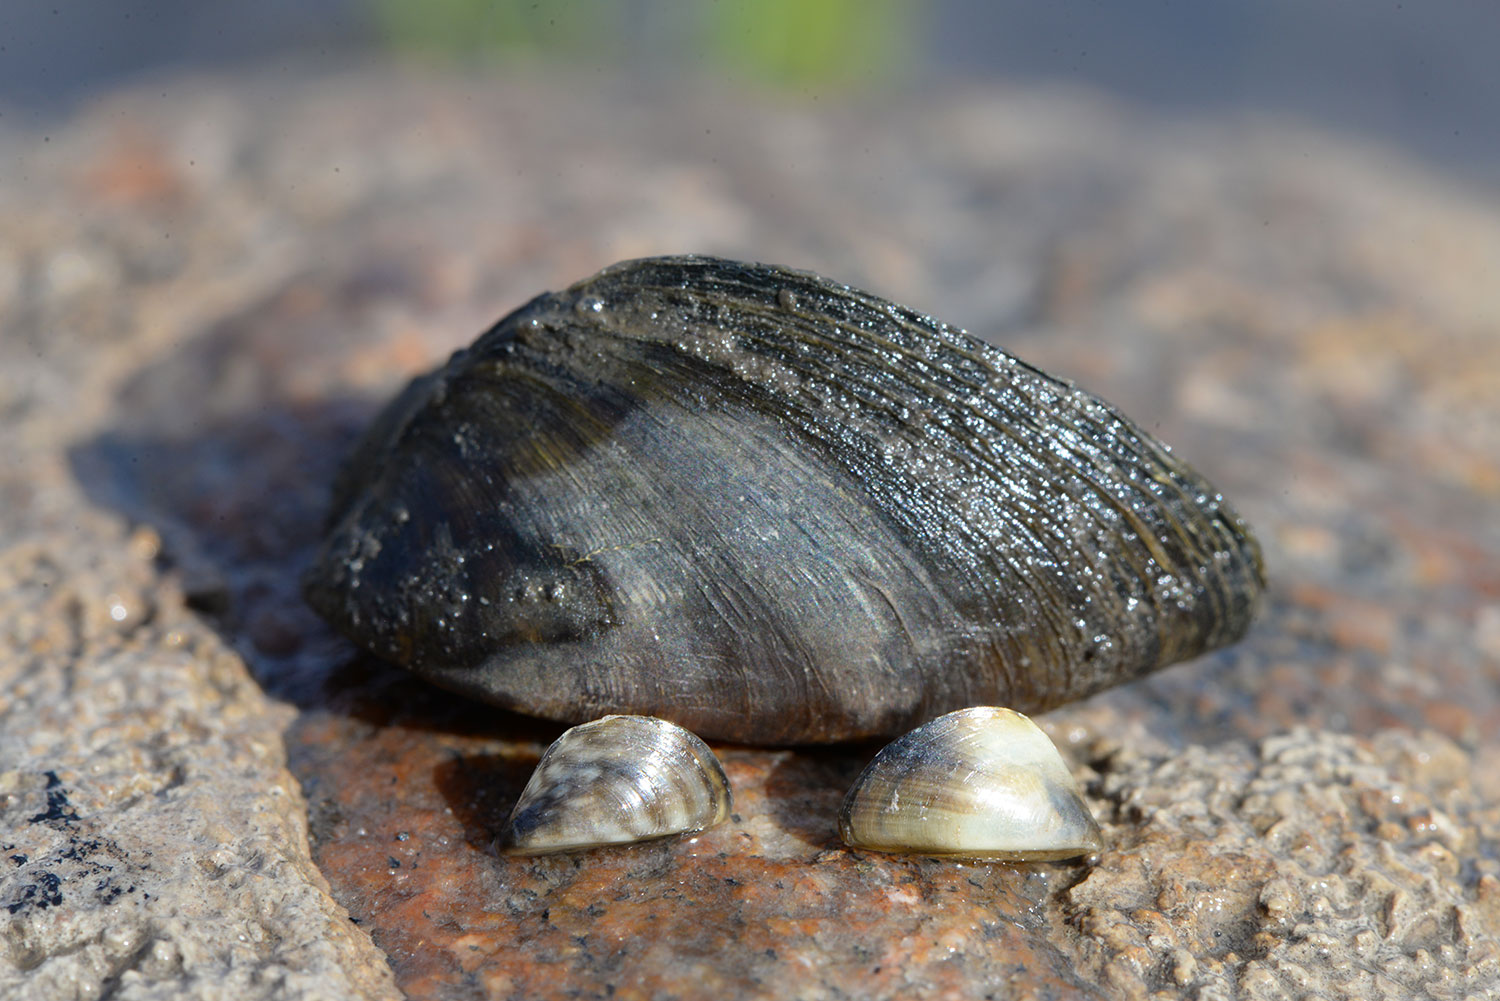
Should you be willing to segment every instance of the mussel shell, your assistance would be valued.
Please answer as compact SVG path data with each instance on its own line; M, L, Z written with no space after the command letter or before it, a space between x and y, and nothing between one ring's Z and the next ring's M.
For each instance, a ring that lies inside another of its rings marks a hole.
M1083 800L1078 785L1050 739L1028 717L1005 708L975 707L944 715L912 731L881 750L853 784L840 810L840 837L853 848L968 859L1030 861L1065 859L1091 853L1103 847L1100 829Z
M729 782L717 758L702 740L679 726L660 719L640 716L612 715L569 729L548 748L529 780L498 839L498 847L507 854L536 855L631 843L703 830L725 820L733 805Z
M709 737L760 743L820 742L898 733L955 707L991 703L1037 712L1235 640L1246 631L1263 584L1258 546L1212 486L1111 406L927 316L807 273L697 256L630 261L514 311L440 369L413 382L364 435L336 485L328 536L304 583L307 599L326 619L367 649L455 690L532 714L574 722L617 711L666 717Z

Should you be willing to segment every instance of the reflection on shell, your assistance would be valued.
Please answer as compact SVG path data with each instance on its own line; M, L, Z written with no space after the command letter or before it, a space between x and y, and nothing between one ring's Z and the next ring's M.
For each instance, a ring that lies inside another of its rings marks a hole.
M985 860L1033 861L1070 858L1100 850L1102 837L1073 777L1050 739L1028 717L1005 708L977 707L948 714L910 732L882 750L858 778L845 799L840 815L840 834L848 846L873 850Z
M996 703L1036 712L1236 640L1246 631L1263 584L1258 546L1214 488L1149 434L1105 403L931 317L807 273L708 258L678 257L628 262L524 306L397 397L361 440L336 484L328 537L304 584L309 603L355 642L444 686L524 712L573 722L628 711L666 717L709 737L759 743L832 741L896 733L959 706Z
M701 739L673 723L650 717L613 715L572 728L556 740L544 754L500 834L499 847L508 854L535 855L635 842L705 829L725 819L732 808L729 783L718 760Z

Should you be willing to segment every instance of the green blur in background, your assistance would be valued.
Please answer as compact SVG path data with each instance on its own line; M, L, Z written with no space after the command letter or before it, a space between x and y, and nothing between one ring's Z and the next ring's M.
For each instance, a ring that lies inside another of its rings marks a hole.
M665 50L682 53L673 69L700 63L737 68L748 78L788 90L882 86L904 77L920 44L912 37L917 27L913 0L748 0L701 3L661 0L614 3L584 0L369 0L382 42L395 52L444 62L473 63L557 58L618 60L637 44L658 56Z

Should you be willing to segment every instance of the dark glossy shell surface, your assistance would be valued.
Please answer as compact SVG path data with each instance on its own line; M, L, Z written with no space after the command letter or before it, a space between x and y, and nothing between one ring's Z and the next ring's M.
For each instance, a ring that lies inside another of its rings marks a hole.
M807 273L709 258L679 257L627 262L516 310L438 370L413 382L368 430L337 481L328 537L304 584L311 605L355 642L444 686L534 715L576 722L615 712L663 716L708 737L759 743L820 742L897 733L954 708L985 703L1037 712L1236 640L1246 631L1264 583L1258 548L1241 521L1206 481L1110 405L929 317Z

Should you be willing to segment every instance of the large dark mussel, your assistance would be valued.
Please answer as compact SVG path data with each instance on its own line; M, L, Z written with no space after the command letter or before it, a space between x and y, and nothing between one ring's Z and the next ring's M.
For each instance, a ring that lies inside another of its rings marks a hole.
M630 261L517 309L439 369L412 382L367 431L336 481L328 537L304 581L309 603L356 643L443 686L534 715L575 722L625 712L667 718L708 737L758 743L820 742L898 733L953 709L985 703L1039 711L1237 640L1247 629L1264 582L1259 550L1245 526L1209 483L1110 405L927 316L811 274L698 256Z

